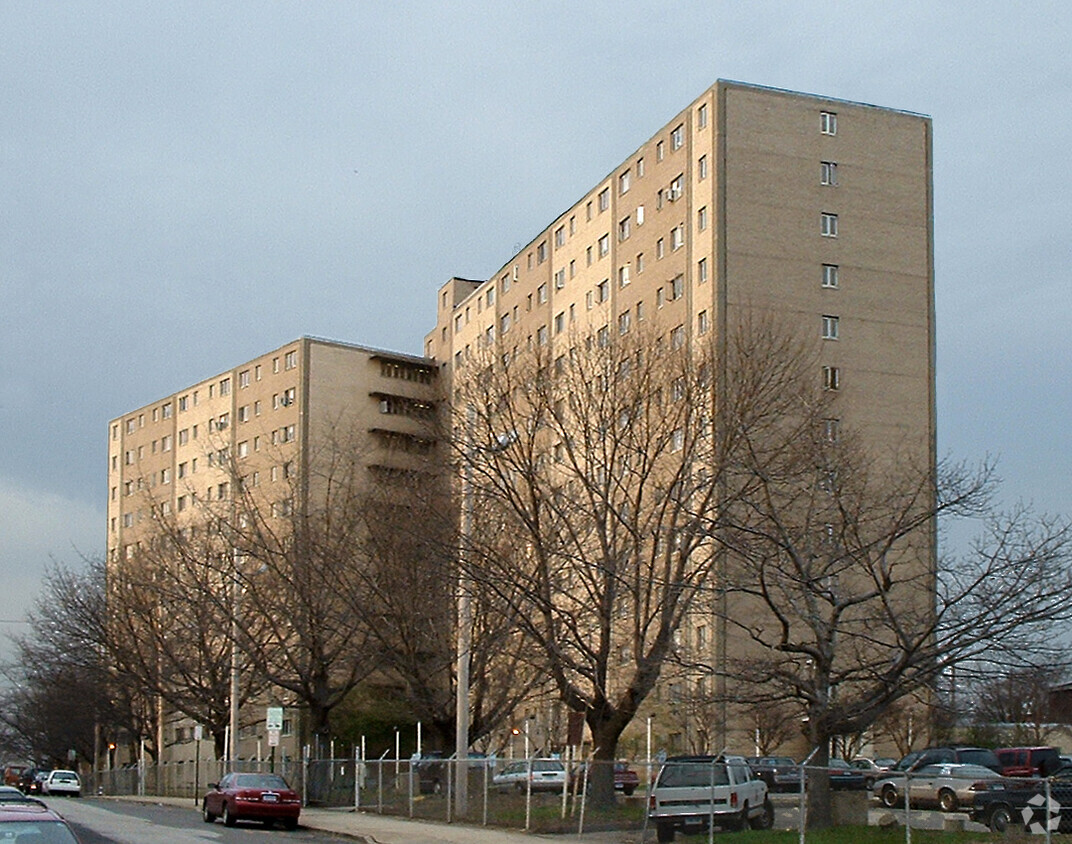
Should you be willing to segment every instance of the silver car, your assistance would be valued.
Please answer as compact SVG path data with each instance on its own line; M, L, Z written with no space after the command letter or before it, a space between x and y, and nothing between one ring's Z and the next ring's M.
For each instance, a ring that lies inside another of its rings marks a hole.
M493 777L492 786L499 791L513 790L523 792L531 788L532 791L547 790L561 791L566 785L566 770L563 762L559 759L540 758L529 760L522 760L511 763Z
M987 790L996 781L1005 780L1000 774L982 765L955 763L939 763L925 766L908 774L910 805L921 807L937 807L946 812L971 809L975 793ZM873 791L885 806L893 808L904 805L905 773L901 773L876 780Z

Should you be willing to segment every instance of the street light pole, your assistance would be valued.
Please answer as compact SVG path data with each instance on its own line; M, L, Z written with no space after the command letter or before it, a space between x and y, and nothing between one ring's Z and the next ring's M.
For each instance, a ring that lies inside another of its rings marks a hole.
M237 756L238 743L240 682L239 651L237 642L238 630L239 578L238 576L241 554L236 547L233 552L231 631L231 664L228 757L232 765Z
M470 659L472 640L472 618L471 585L466 572L467 561L462 559L459 566L457 610L458 615L456 685L456 732L455 755L457 767L454 782L454 808L456 817L463 818L467 817L468 754L470 719ZM471 462L474 456L471 441L468 445L464 476L462 530L463 545L462 554L467 555L470 548L473 526L473 479ZM468 436L472 437L472 419L470 419Z

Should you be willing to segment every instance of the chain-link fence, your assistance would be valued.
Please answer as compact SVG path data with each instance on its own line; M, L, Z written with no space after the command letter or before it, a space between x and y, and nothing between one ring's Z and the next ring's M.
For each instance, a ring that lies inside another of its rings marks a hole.
M461 762L445 758L294 760L188 765L142 766L99 772L86 789L112 795L143 794L190 798L193 804L229 770L274 771L283 775L308 806L349 808L418 819L508 827L543 832L623 831L631 841L670 841L680 833L707 833L744 827L798 830L802 842L807 840L806 828L828 810L832 825L900 827L908 844L915 830L989 830L1026 829L1047 837L1054 832L1072 832L1072 779L1009 779L979 766L944 764L909 772L862 770L834 761L827 768L794 763L774 771L738 757L687 757L658 762L575 763L559 758L494 759L480 757ZM816 799L829 790L829 801Z

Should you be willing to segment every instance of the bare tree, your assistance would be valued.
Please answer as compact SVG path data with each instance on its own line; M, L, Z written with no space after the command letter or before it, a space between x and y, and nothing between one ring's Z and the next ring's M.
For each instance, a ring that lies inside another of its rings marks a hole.
M982 679L976 684L974 714L976 721L996 726L1006 735L1009 743L1017 745L1042 745L1058 727L1056 710L1053 705L1051 689L1063 679L1063 672L1054 665L1028 667L1002 672L996 676Z
M774 701L796 701L806 718L806 735L819 766L826 766L832 737L861 732L906 695L926 692L949 667L981 658L1011 660L1044 647L1054 624L1072 617L1070 558L1072 533L1067 523L1034 518L1025 510L1006 515L992 513L993 473L988 465L975 472L961 465L944 465L936 472L866 446L847 428L832 427L829 399L803 382L784 395L780 436L752 425L730 403L723 423L741 431L742 446L732 451L734 496L717 516L717 535L726 555L731 610L724 616L738 643L725 665L737 700L759 705ZM958 516L987 519L987 533L964 559L945 558L937 567L933 551L936 519ZM822 777L816 777L811 816L817 826L829 824L829 795ZM730 356L729 380L753 378L749 350L743 346Z
M470 363L455 378L455 419L462 420L456 441L463 484L470 484L476 518L467 560L469 577L492 591L533 646L537 667L550 677L567 708L584 713L600 762L614 760L620 735L650 693L674 647L674 637L704 589L717 561L710 526L720 503L721 432L713 427L713 349L703 346L690 350L677 330L668 339L627 334L611 344L602 333L568 338L554 358L543 344L515 352L502 348ZM597 765L592 785L594 800L612 800L611 765Z

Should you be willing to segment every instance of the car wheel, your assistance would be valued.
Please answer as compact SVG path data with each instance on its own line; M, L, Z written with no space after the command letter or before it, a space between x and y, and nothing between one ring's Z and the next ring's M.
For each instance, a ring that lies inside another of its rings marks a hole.
M216 816L208 809L207 800L203 802L202 809L202 818L205 823L214 823Z
M886 807L893 808L898 806L900 801L899 802L897 791L895 787L891 785L888 785L883 788L881 795L882 802Z
M764 830L772 828L774 821L774 808L769 798L764 800L762 813L754 818L750 819L751 828L757 830Z
M1011 817L1008 808L1000 806L992 810L989 821L988 826L991 831L997 833L1005 833L1010 825Z
M229 827L233 827L237 820L231 811L229 805L224 804L222 812L222 817L224 825Z
M749 819L748 815L750 810L746 801L738 814L728 817L725 824L726 829L733 831L738 831L746 828L748 824Z
M286 818L283 822L284 828L288 830L293 830L297 829L298 823L298 818Z
M956 810L958 802L955 793L944 788L938 795L939 808L944 812L952 812Z
M657 841L661 844L666 844L666 842L673 842L675 833L674 827L672 825L665 823L657 823L656 828Z

